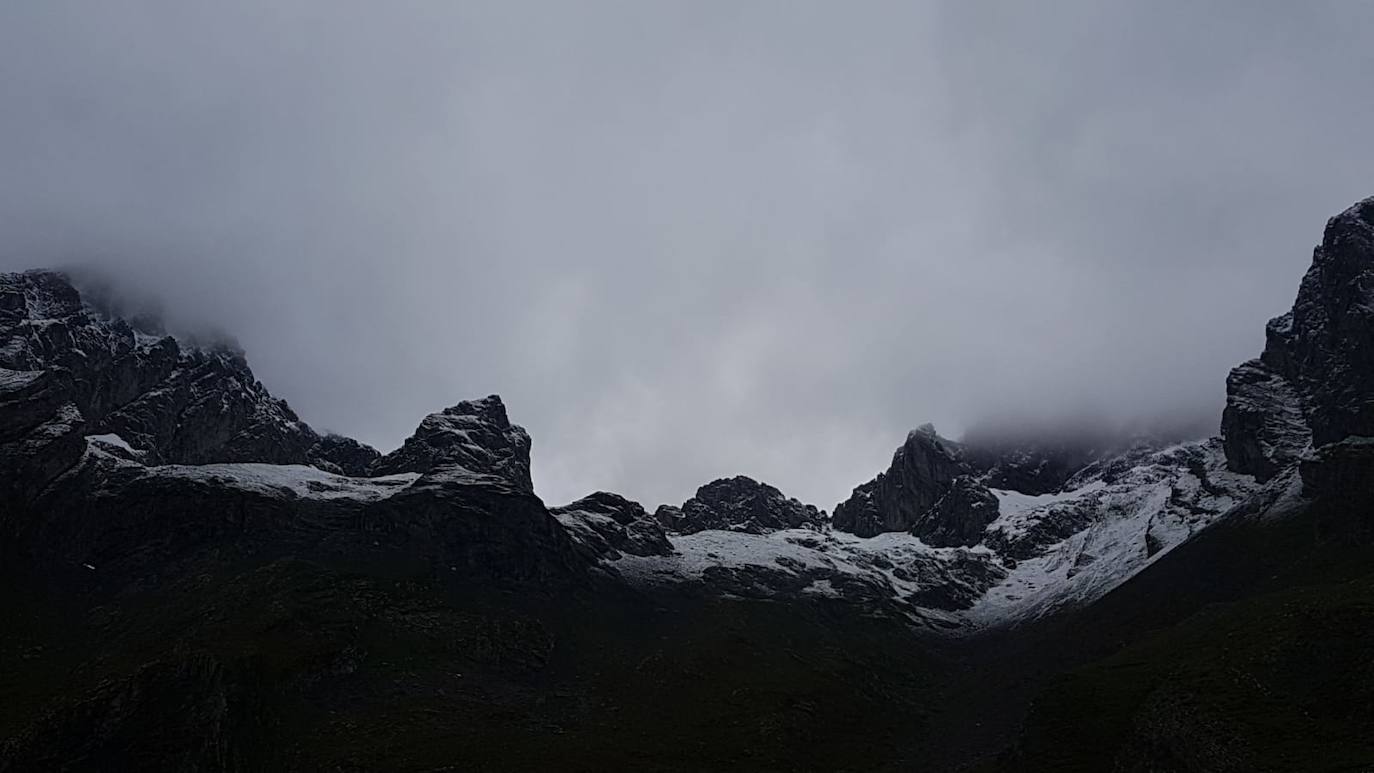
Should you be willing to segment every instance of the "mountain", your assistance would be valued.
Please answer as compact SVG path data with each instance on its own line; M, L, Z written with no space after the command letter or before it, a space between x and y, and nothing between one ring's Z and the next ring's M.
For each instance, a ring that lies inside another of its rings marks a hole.
M384 454L348 438L315 432L253 376L244 353L223 336L168 336L155 315L123 309L108 292L47 270L0 276L0 611L7 623L0 654L15 667L0 673L0 769L645 770L1357 770L1374 759L1374 647L1370 647L1374 480L1374 198L1331 219L1290 312L1269 322L1263 355L1231 371L1220 437L990 427L951 441L928 425L911 431L886 468L834 508L834 516L743 475L705 483L686 503L649 508L607 491L550 509L535 493L530 438L495 394L427 415L400 448Z
M1201 770L1228 771L1366 770L1374 759L1374 652L1369 635L1374 618L1374 445L1369 436L1374 407L1369 353L1374 343L1374 199L1363 201L1330 220L1291 311L1269 322L1264 354L1232 371L1222 428L1225 454L1231 470L1254 475L1261 485L1217 522L1080 613L1032 634L1040 643L1073 652L1057 664L1063 672L1033 697L1033 707L1010 748L986 770Z

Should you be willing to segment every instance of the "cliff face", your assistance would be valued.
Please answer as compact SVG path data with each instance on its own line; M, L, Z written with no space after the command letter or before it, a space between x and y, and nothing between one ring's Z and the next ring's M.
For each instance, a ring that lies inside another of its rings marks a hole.
M956 446L938 435L933 426L927 425L910 433L902 446L895 452L890 467L871 481L856 488L850 498L835 508L833 523L834 528L868 538L881 533L908 530L947 493L956 478L970 471Z
M1266 347L1260 358L1237 367L1228 378L1228 400L1221 427L1228 459L1233 469L1267 480L1294 462L1307 446L1319 447L1352 436L1374 436L1374 306L1374 199L1365 199L1329 221L1300 287L1292 310L1267 324Z
M261 462L281 464L313 464L346 474L365 475L377 452L353 441L321 436L300 420L285 401L274 398L254 376L242 353L228 343L188 344L163 334L154 322L107 316L84 299L66 276L52 271L0 275L0 368L16 371L61 373L68 383L64 394L80 412L89 432L116 434L152 463L201 464L220 462Z

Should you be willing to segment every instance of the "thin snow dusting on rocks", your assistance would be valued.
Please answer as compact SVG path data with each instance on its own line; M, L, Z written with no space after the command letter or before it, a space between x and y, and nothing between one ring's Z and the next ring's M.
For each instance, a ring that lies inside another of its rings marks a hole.
M1138 448L1092 465L1072 477L1061 492L1033 495L1006 489L993 489L1000 513L972 547L933 547L908 532L889 532L866 538L824 526L755 533L709 530L668 536L674 552L666 555L618 556L603 563L630 583L647 588L674 586L744 598L773 599L838 599L863 605L878 613L898 613L933 629L968 632L1026 621L1098 598L1231 509L1257 488L1252 477L1228 472L1220 443L1216 439L1158 449Z

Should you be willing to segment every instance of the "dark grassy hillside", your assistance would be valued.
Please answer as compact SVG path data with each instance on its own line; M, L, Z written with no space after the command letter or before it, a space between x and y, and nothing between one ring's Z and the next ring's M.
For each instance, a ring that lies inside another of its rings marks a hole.
M939 692L937 661L908 630L894 622L850 616L845 609L689 598L648 600L619 593L552 598L470 591L428 580L353 574L317 563L286 559L249 567L207 566L165 589L111 595L85 607L45 601L13 583L4 593L5 648L0 715L0 770L182 769L467 770L698 770L706 769L841 770L904 769L918 750Z
M1108 657L1069 672L1036 699L1020 745L994 769L1074 771L1365 771L1374 767L1374 647L1369 646L1369 631L1374 629L1374 573L1344 582L1311 585L1206 607L1175 627L1161 631Z

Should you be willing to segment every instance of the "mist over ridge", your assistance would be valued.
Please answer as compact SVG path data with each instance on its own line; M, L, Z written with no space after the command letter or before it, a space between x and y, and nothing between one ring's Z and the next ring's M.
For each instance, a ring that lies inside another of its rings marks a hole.
M0 270L85 264L152 300L168 318L232 335L263 382L311 423L392 450L429 411L495 391L533 437L535 489L552 504L605 488L651 504L682 501L709 479L744 473L827 509L886 463L909 429L931 421L945 436L1082 421L1086 430L1161 422L1182 435L1215 433L1228 369L1259 350L1263 322L1286 309L1324 219L1369 191L1374 106L1365 99L1372 11L1340 4L1256 4L1243 15L1189 8L1186 26L1166 12L1069 4L1052 9L846 9L799 3L704 9L689 4L549 6L328 3L290 7L252 2L188 13L170 4L48 4L0 9L0 166Z

